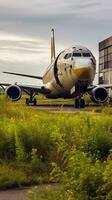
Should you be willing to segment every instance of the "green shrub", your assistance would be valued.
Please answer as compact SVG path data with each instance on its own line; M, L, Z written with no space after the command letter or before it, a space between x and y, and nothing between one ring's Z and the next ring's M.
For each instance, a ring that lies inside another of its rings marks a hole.
M49 186L42 186L41 188L37 187L35 187L29 190L28 193L28 197L32 200L65 200L67 199L67 195L65 191L64 191L62 186L58 187L59 186L53 186L47 185ZM69 198L69 200L73 200L71 199Z
M4 162L7 163L7 168L1 175L1 183L0 187L2 187L2 179L3 181L3 185L7 187L15 185L47 182L48 181L60 183L65 185L61 191L55 193L55 196L63 195L59 198L71 199L75 198L87 200L88 199L92 200L96 198L100 200L104 197L110 200L111 192L111 179L106 177L111 176L111 165L112 135L112 127L111 108L107 111L105 107L100 108L101 112L96 113L93 111L89 112L65 113L48 113L50 112L36 110L29 107L22 106L21 103L13 103L9 102L1 96L0 101L0 158L1 172L3 171L2 167ZM14 180L12 177L12 172L14 169ZM7 169L8 173L4 174ZM65 191L65 197L64 195L63 191Z
M93 163L91 157L88 157L85 153L73 150L69 158L67 169L64 173L63 179L64 183L66 186L66 188L72 192L74 199L83 200L89 200L89 199L93 200L98 199L102 199L102 196L99 196L99 194L97 194L98 189L102 186L103 182L102 175L103 167L99 161L95 161L97 162Z
M20 187L22 185L28 184L27 176L26 175L23 171L19 169L20 170L15 169L8 165L8 163L2 163L4 164L0 164L0 188L7 188L16 187Z
M104 197L105 195L105 199L107 200L111 200L112 198L112 154L108 157L107 162L105 165L105 168L103 172L103 177L104 183L99 189L99 193L101 193Z

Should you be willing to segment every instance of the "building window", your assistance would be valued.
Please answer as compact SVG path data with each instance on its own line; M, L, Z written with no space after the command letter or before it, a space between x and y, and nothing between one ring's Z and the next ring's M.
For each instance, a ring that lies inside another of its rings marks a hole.
M99 57L103 57L104 55L104 50L103 50L99 52Z
M112 47L110 47L112 46L108 47L108 54L111 53L112 53Z
M100 66L100 70L101 72L104 68L104 63L103 63L98 66Z
M108 48L104 49L104 55L107 55L108 53Z
M112 84L112 35L111 37L106 39L106 40L100 42L99 45L99 82L105 84L106 84L111 82Z
M108 69L109 67L108 62L105 62L104 65L104 69Z
M103 63L104 63L104 57L101 57L100 60L100 64Z
M111 54L108 54L108 61L111 60Z
M108 56L106 56L108 55L104 56L104 62L107 62L108 60Z

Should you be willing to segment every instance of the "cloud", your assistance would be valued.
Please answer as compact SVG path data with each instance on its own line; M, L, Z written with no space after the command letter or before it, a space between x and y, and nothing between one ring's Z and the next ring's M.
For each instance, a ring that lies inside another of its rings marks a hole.
M0 61L0 70L5 69L10 70L27 72L31 73L32 71L40 73L43 73L46 67L50 61L50 51L49 47L50 43L50 30L53 26L56 30L56 36L57 46L58 52L64 48L77 44L81 44L86 46L92 50L98 58L98 42L103 39L110 36L112 33L112 28L111 24L112 18L112 0L83 0L85 1L79 0L25 0L0 0Z
M17 60L18 61L32 60L32 62L36 61L37 59L37 54L45 54L49 49L47 42L43 41L39 39L23 38L19 36L15 35L11 36L13 35L1 35L0 38L0 59L3 60L9 60L10 62L10 58L13 61Z
M72 9L75 8L73 9L78 9L80 10L87 9L85 10L90 9L92 8L93 9L98 7L98 9L101 5L101 3L99 2L92 2L88 1L90 2L83 2L79 4L80 3L78 3L71 5Z
M36 75L36 74L41 75L43 75L46 69L50 63L50 47L47 41L39 38L30 38L22 36L16 35L9 35L5 33L1 33L0 38L0 82L15 82L17 79L17 82L21 82L26 83L30 82L33 83L31 84L36 83L40 85L40 81L28 79L26 79L19 77L15 77L1 73L4 71L10 71Z
M41 28L43 28L41 32L47 28L57 24L63 27L63 22L65 26L66 21L69 21L70 24L72 20L73 21L76 22L77 18L80 19L79 22L85 20L88 16L90 22L91 18L95 20L96 24L103 19L108 20L112 19L112 4L111 0L106 0L108 1L102 0L96 0L92 1L88 0L83 1L79 0L70 0L72 1L66 0L53 0L55 1L49 0L20 0L18 1L14 0L10 0L10 4L8 0L4 1L2 0L0 2L0 24L2 28L6 30L9 29L9 33L10 31L10 27L14 31L25 32L25 28L28 33L32 31L32 35L37 29L39 33Z
M38 73L38 75L44 73L45 69L50 61L49 57L50 59L49 53L50 55L48 43L43 40L39 39L25 38L21 36L15 35L9 35L9 37L6 33L5 35L1 34L0 37L0 82L12 82L17 80L19 83L20 79L24 84L24 82L28 83L28 81L30 81L32 83L36 82L36 80L31 81L31 80L27 79L29 80L24 80L24 78L10 76L2 74L2 71L13 71L17 72L34 74ZM45 64L46 62L46 66Z
M82 14L86 12L87 10L87 15L94 17L96 16L92 15L96 12L97 17L99 13L103 13L99 16L103 18L104 17L108 18L108 11L109 11L112 4L111 0L103 1L105 0L97 0L91 1L87 0L85 1L75 0L68 1L70 0L53 0L55 1L49 0L45 0L47 1L41 0L31 0L33 1L27 0L20 0L18 1L10 0L10 4L8 0L2 1L4 0L0 1L0 19L5 21L6 20L24 20L31 19L35 20L36 18L41 17L43 18L47 16L61 15L66 14L68 15L72 13L76 14L78 13ZM105 13L102 12L105 11Z

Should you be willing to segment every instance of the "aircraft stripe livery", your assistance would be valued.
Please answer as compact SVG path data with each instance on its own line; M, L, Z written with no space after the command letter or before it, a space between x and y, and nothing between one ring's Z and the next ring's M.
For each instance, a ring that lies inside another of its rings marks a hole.
M3 86L7 86L5 90L5 92L9 99L16 101L20 99L22 95L22 91L29 95L29 98L26 99L26 103L27 105L32 104L36 105L37 103L35 96L39 93L43 94L44 95L48 98L74 98L74 104L75 108L84 108L85 106L85 102L83 98L84 95L88 93L93 101L97 103L105 103L109 98L108 92L108 88L112 88L112 85L98 85L94 86L93 81L95 77L96 71L96 62L95 58L90 50L84 46L76 45L70 48L63 50L56 58L55 55L55 44L54 29L52 29L51 32L51 63L49 67L47 69L43 77L39 76L23 74L11 72L2 72L8 74L21 76L33 78L37 79L41 79L43 82L43 86L36 86L26 85L14 84L14 85L2 83L0 84L3 88Z

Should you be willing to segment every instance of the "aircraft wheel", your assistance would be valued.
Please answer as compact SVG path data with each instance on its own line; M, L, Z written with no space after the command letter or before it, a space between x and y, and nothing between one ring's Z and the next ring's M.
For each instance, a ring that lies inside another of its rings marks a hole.
M35 107L37 105L37 101L38 100L34 99L33 104Z
M83 99L75 99L75 108L84 108L85 106L85 100Z
M84 99L80 99L80 108L84 108L85 106L85 100Z
M26 103L27 107L29 104L29 100L30 99L26 98Z
M75 99L75 108L79 108L79 99Z

